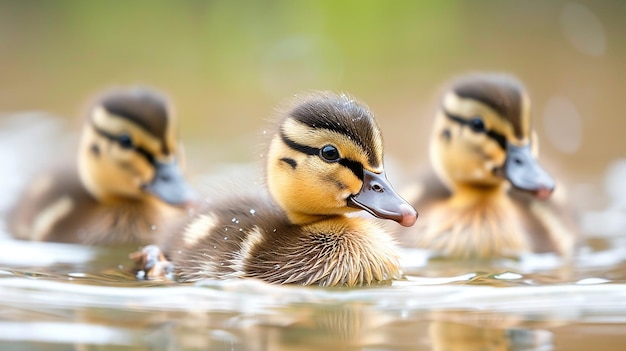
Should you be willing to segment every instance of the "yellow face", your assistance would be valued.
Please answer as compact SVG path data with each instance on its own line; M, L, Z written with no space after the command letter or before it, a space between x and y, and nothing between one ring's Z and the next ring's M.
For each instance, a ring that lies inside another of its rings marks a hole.
M158 138L131 120L108 112L105 108L98 106L93 110L89 120L84 127L79 153L79 169L82 181L90 192L102 201L113 201L120 198L141 198L149 195L145 191L145 186L152 182L156 175L155 162L170 163L174 161L175 145L175 136L174 123L169 122L165 138Z
M378 155L370 155L353 140L345 135L329 129L313 128L292 118L286 118L281 127L281 132L272 139L268 156L268 186L274 198L288 214L292 222L305 222L316 216L343 214L358 209L348 206L348 198L360 192L363 185L362 175L363 169L376 173L382 173L382 144L379 137L375 140L373 149ZM369 164L372 158L379 160L377 165Z
M530 140L529 111L529 99L522 94L521 114L517 133L510 120L502 116L485 104L474 99L461 97L453 92L449 92L442 101L442 107L437 114L431 139L430 156L435 169L443 180L452 188L465 185L476 186L497 186L502 184L506 181L502 174L507 156L507 145L523 146L529 144Z

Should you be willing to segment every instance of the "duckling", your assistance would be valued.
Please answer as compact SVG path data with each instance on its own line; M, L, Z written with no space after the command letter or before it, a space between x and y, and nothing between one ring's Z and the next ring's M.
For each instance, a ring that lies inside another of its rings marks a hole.
M177 163L176 150L176 122L164 95L146 88L129 88L105 92L90 109L82 129L77 158L71 164L60 164L37 178L26 189L9 216L9 230L18 239L101 245L147 244L153 243L164 220L180 215L184 211L183 207L195 201L195 193L185 180Z
M353 211L364 210L379 218L394 220L404 226L414 225L418 213L394 191L387 179L383 165L383 145L381 133L370 110L346 94L338 95L327 92L318 92L296 98L281 114L267 152L266 176L267 190L260 194L229 198L209 205L179 230L171 233L163 247L181 281L193 281L205 278L256 278L270 283L331 286L354 286L382 283L401 277L398 251L390 234L370 219L347 215ZM154 266L158 272L167 272L153 246L131 256L146 267L149 277Z
M412 204L423 210L423 220L399 238L404 246L430 249L444 256L462 258L492 258L506 256L516 257L524 253L554 252L569 256L573 249L576 235L564 209L549 199L555 188L555 180L536 162L537 146L536 135L531 126L530 101L524 86L517 78L504 74L483 73L464 76L454 81L444 95L436 115L429 148L431 161L435 174L426 176Z

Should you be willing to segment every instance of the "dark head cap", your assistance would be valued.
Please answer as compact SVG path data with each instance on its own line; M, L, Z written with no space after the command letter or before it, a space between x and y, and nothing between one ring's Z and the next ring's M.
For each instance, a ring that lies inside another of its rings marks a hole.
M472 99L480 102L489 107L512 124L515 135L520 139L525 137L525 132L523 126L523 98L525 93L525 89L521 82L513 76L504 74L473 74L464 76L452 83L452 91L457 95L462 98Z
M104 107L108 113L125 118L141 127L151 134L162 140L166 139L169 118L167 98L163 95L155 91L145 88L133 88L131 89L118 89L107 93L99 100L98 104Z
M287 114L287 118L291 118L314 129L324 129L338 133L347 137L358 145L367 153L369 164L373 167L378 167L382 165L382 137L373 115L368 107L346 94L337 95L329 92L321 92L302 97L298 100L298 105L290 110Z

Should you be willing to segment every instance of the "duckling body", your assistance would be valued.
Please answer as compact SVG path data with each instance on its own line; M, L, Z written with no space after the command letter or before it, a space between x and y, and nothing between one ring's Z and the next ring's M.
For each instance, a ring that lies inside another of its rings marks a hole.
M175 126L163 96L150 90L137 88L113 91L103 95L91 109L82 131L78 155L75 161L61 164L37 177L26 189L9 216L9 230L18 239L104 245L145 244L154 242L164 220L183 213L181 205L193 200L193 191L186 183L176 163L175 152Z
M522 84L513 76L493 74L475 74L456 79L446 93L436 116L430 144L430 156L434 171L424 176L418 187L413 205L423 210L422 221L399 239L406 246L430 249L448 257L477 258L488 258L519 255L525 253L555 252L564 255L571 255L576 240L573 227L564 209L556 201L549 199L555 187L554 179L536 162L536 142L530 119L530 102Z
M206 214L200 215L184 229L181 242L171 250L172 261L180 277L186 282L206 278L258 278L270 283L331 286L344 285L350 286L384 282L401 277L397 250L388 233L367 219L339 216L304 225L291 223L279 206L269 196L261 198L239 198L232 204L215 206ZM205 234L198 238L198 233Z
M376 223L364 218L348 217L347 213L363 209L381 218L392 219L407 227L415 222L418 213L395 193L386 179L383 168L381 136L371 111L348 96L328 93L316 93L298 99L284 112L271 141L267 158L266 178L269 191L257 196L236 197L210 204L179 230L174 232L163 246L181 280L189 281L208 278L244 277L261 279L270 283L333 286L354 286L386 282L401 276L397 250L390 235Z

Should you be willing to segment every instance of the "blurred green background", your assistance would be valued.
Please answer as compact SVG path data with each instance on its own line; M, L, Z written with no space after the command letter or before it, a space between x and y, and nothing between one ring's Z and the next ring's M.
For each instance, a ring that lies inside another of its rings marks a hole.
M533 100L534 123L541 139L542 158L549 169L573 183L597 182L610 162L626 155L626 119L622 114L626 88L626 1L618 1L314 1L0 1L0 112L4 114L27 110L43 110L78 122L84 103L94 94L109 87L138 84L151 85L170 94L180 117L180 137L188 145L190 167L255 160L258 134L281 100L299 92L318 89L349 92L368 104L378 117L385 138L387 158L398 160L407 174L427 163L427 138L441 85L456 75L473 71L506 71L517 75L527 86Z

